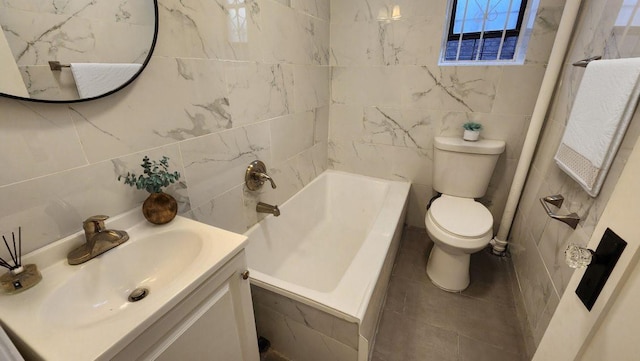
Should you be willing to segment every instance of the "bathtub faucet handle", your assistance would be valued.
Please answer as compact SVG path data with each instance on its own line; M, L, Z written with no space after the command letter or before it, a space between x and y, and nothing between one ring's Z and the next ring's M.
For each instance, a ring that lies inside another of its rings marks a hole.
M272 188L275 189L276 187L276 185L274 181L270 176L265 173L257 173L256 176L260 178L260 182L263 183L268 180L270 183Z
M245 182L246 186L249 190L254 191L259 190L266 181L270 182L272 188L275 189L276 185L274 181L267 173L266 167L264 163L259 160L255 160L247 167L245 175Z

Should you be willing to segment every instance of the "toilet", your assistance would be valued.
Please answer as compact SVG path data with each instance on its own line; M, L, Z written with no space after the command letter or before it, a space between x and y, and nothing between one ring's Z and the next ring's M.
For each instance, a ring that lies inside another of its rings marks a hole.
M461 138L435 137L434 148L433 189L443 195L432 201L425 218L427 232L434 244L427 262L426 273L434 285L447 291L456 292L466 289L470 283L469 270L470 255L486 247L493 236L493 217L489 210L474 199L484 196L498 159L505 149L505 142L498 140L481 140L474 142L465 141Z

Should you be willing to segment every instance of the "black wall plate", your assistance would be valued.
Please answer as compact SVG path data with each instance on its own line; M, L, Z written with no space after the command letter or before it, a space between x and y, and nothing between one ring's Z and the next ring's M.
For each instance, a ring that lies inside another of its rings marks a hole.
M591 264L589 264L575 292L588 310L591 310L624 249L627 243L609 228L607 228L595 252L595 256Z

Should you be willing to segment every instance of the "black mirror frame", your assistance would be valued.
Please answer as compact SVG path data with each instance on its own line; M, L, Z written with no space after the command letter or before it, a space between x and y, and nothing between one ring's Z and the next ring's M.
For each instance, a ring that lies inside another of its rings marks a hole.
M123 89L129 85L143 72L150 60L154 51L158 36L159 22L159 15L158 0L152 0L154 5L154 10L155 22L153 39L147 56L141 67L136 74L135 74L126 82L114 89L98 96L86 98L67 100L58 100L36 99L17 96L0 92L0 96L17 100L44 103L55 103L60 104L77 103L95 100L111 95Z

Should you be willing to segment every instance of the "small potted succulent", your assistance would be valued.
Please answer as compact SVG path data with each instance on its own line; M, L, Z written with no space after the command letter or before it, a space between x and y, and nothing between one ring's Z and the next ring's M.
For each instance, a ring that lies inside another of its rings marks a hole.
M164 224L170 222L176 216L178 207L175 198L166 193L162 192L162 188L178 181L180 177L180 173L176 171L172 173L168 171L168 157L164 156L158 161L150 161L147 155L145 156L141 165L144 170L144 174L138 176L134 173L128 172L126 176L118 175L118 181L124 179L124 183L138 189L145 189L150 194L143 204L142 210L145 217L149 222L156 224Z
M479 123L474 122L470 121L471 122L464 123L463 126L464 129L463 138L466 141L477 141L479 138L481 128L482 130L482 125Z

